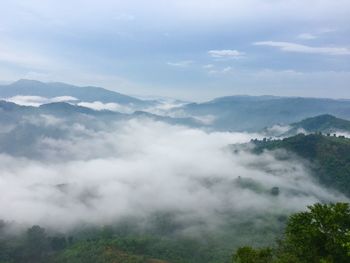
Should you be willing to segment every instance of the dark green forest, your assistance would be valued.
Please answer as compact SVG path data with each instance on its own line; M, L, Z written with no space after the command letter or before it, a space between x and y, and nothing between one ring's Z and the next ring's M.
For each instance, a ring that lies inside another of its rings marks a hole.
M232 216L231 220L227 214L227 221L223 229L207 230L198 230L198 233L193 233L186 235L178 233L183 226L175 224L171 217L167 215L157 215L157 222L153 222L151 227L146 230L134 221L126 222L105 226L83 226L64 233L60 233L40 226L33 226L12 235L11 230L19 226L9 222L2 222L0 236L0 263L35 262L79 262L83 263L108 262L172 262L176 263L189 262L193 263L208 262L230 262L234 249L247 244L254 246L273 246L276 236L280 236L287 219L285 215L277 215L273 214L259 215L246 213L247 219L237 222L237 217ZM257 225L257 221L264 222ZM164 261L154 261L158 259Z
M20 262L81 263L149 263L182 262L223 262L246 263L347 263L350 259L350 208L348 203L337 203L335 204L318 204L308 207L307 211L294 214L289 217L283 235L273 246L256 248L249 246L240 247L236 251L232 250L233 256L225 262L216 257L219 252L214 250L215 244L204 244L194 240L188 239L173 240L148 236L122 236L111 227L106 226L89 233L77 233L73 236L57 235L51 235L43 228L39 226L34 226L26 230L22 235L0 240L0 262L5 263ZM6 227L3 222L2 231ZM86 234L91 237L82 237Z
M273 248L269 247L255 249L248 246L239 248L235 253L233 257L233 262L240 263L345 263L350 262L350 208L348 203L337 203L335 204L317 204L308 207L308 211L297 213L290 216L288 220L283 238Z
M326 187L335 189L349 197L350 195L350 139L340 136L329 134L324 135L319 133L309 135L299 134L295 136L286 138L279 140L271 140L265 139L261 141L256 140L252 141L255 145L254 151L259 154L265 150L273 150L284 149L293 153L307 160L311 163L311 168L314 178Z

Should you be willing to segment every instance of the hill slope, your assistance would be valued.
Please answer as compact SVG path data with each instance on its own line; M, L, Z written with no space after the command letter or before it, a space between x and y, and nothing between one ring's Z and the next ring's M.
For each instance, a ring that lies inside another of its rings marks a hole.
M315 117L305 119L297 123L290 124L292 125L294 131L295 130L302 129L306 131L307 132L315 132L330 133L338 131L350 131L350 121L338 118L334 116L327 114L324 115L320 115Z
M308 135L301 134L281 140L265 141L253 141L256 147L255 152L260 153L265 150L269 150L284 149L292 152L310 161L314 164L313 171L315 177L322 184L328 187L338 190L348 196L350 196L350 139L342 137L326 136L319 134L314 134Z
M277 124L267 128L263 129L262 133L264 133L266 137L288 137L296 135L300 133L318 133L320 132L326 134L339 134L344 135L350 132L350 121L344 119L338 118L332 115L328 114L324 114L313 117L307 118L298 122L293 123L288 125L283 125Z

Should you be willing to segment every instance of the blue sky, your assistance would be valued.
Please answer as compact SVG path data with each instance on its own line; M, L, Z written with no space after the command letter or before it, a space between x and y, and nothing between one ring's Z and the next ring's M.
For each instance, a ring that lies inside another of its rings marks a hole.
M1 5L0 28L0 81L4 83L23 78L36 79L44 81L60 81L80 85L98 85L127 94L168 96L191 100L204 100L215 97L235 94L300 96L350 98L350 1L346 0L150 0L131 0L127 1L111 0L2 0Z

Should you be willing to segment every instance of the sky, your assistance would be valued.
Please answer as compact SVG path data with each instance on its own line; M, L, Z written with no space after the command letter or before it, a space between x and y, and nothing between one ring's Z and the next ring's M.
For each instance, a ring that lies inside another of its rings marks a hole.
M0 83L7 83L23 78L50 82L59 81L79 85L96 85L130 95L174 97L187 100L202 101L217 97L236 94L297 96L343 98L350 98L350 0L344 0L153 0L131 0L127 1L111 0L1 0L0 22Z

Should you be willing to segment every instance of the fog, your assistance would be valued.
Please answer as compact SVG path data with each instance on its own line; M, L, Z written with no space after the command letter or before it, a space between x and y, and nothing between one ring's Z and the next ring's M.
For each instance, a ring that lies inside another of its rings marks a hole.
M72 102L77 101L77 99L73 97L69 96L62 96L50 98L48 98L40 96L30 96L18 95L8 98L4 98L0 99L5 101L12 102L19 105L39 107L41 105L49 103L60 102Z
M344 197L327 190L313 181L309 173L308 165L295 157L280 158L285 152L254 154L249 150L252 146L245 144L254 138L261 138L260 134L217 132L211 132L158 122L145 118L138 118L107 123L103 126L93 125L96 121L91 120L92 127L88 127L82 123L70 123L67 119L50 116L37 116L36 121L26 119L21 122L28 122L37 129L53 131L66 136L51 136L48 132L32 137L30 143L32 151L40 154L10 154L3 151L0 155L1 174L0 179L0 219L31 225L36 224L60 229L73 227L83 222L91 224L110 224L128 217L144 218L156 212L175 212L175 219L184 222L201 222L208 225L218 225L222 223L222 214L238 215L248 211L263 213L267 212L288 213L304 209L308 205L322 201L336 201ZM13 147L23 147L17 142L24 142L25 138L19 139L20 134L16 133L18 138L13 138ZM280 191L278 195L271 195L271 187L278 187Z
M14 103L18 105L25 106L29 106L38 107L42 105L51 103L60 102L64 102L80 106L98 111L103 111L105 110L115 112L130 114L136 111L145 111L163 116L180 117L190 117L183 112L172 114L171 109L178 108L186 104L185 102L179 101L172 99L155 99L159 103L149 106L142 106L131 104L122 104L114 102L104 103L100 101L95 101L91 102L81 101L75 97L69 96L62 96L50 98L41 96L18 95L11 97L5 98L1 98L1 100ZM145 98L145 100L149 100L152 98Z

